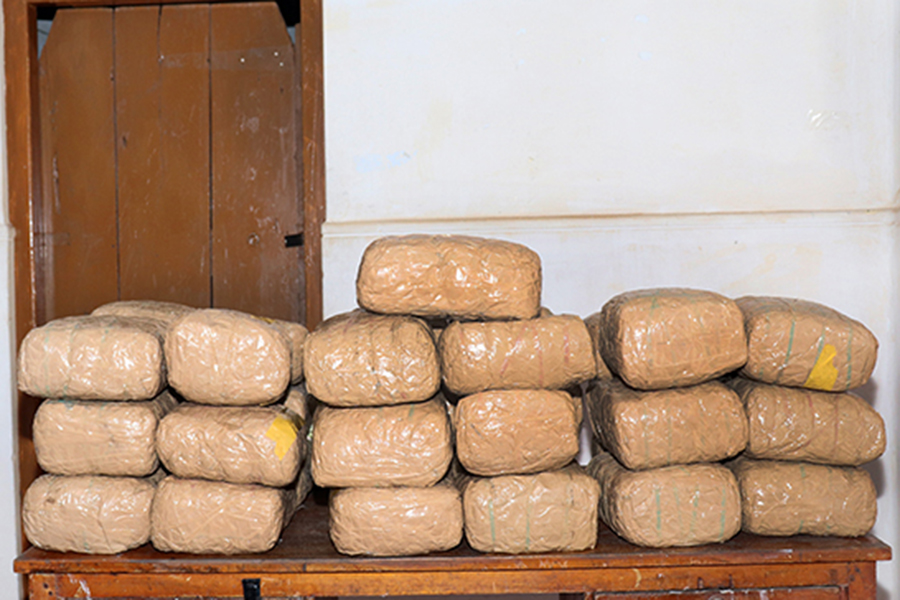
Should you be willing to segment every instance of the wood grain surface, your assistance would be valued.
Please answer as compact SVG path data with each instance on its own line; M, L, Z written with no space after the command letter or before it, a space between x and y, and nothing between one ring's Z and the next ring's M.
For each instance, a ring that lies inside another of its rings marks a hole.
M285 246L285 236L302 231L295 162L293 46L276 5L272 3L238 3L213 6L211 10L212 244L213 306L246 311L273 318L299 321L302 290L300 286L301 248Z
M154 6L119 8L115 11L116 104L120 234L121 294L122 300L147 298L179 302L197 307L210 306L210 245L209 222L210 199L209 94L209 32L210 10L208 5Z

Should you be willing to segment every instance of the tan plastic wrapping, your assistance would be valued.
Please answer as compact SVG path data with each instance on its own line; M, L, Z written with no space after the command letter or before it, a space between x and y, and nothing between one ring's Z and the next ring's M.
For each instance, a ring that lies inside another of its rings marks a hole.
M526 247L512 242L464 236L409 235L381 238L369 245L362 258L357 279L357 298L360 306L374 312L389 314L409 314L426 317L449 316L462 319L529 319L537 316L540 308L541 286L541 267L539 255Z
M582 550L591 548L596 544L599 485L576 464L562 470L545 472L534 475L518 475L470 480L464 483L463 504L466 537L470 546L477 551L515 554Z
M574 399L565 391L539 390L507 390L478 393L461 399L453 413L457 457L464 467L473 474L487 476L510 474L526 474L562 468L577 456L579 449L579 437L582 415L581 398Z
M169 368L169 382L185 399L203 404L220 405L257 405L270 403L278 399L286 390L291 379L291 344L282 329L260 318L236 311L221 309L206 309L195 311L177 320L170 328L166 336L165 350Z
M189 553L231 554L264 552L275 546L284 527L290 519L295 504L290 491L257 485L246 485L179 478L171 476L160 482L151 512L151 540L156 550Z
M740 485L742 497L743 530L760 535L787 536L798 534L856 537L867 534L874 525L877 513L876 490L870 476L865 470L855 467L834 467L801 462L759 461L741 458L729 464L736 476Z
M284 402L284 407L287 411L291 412L300 423L304 425L309 423L311 419L311 406L312 402L309 397L305 385L302 384L293 386L289 389Z
M719 382L709 382L695 386L655 391L640 391L629 388L618 380L599 381L590 389L586 404L593 431L603 447L630 469L650 469L676 464L718 461L735 456L747 445L748 427L743 407L736 393Z
M453 454L450 425L443 400L435 399L424 403L370 408L330 408L324 405L317 410L313 421L312 472L315 483L322 487L358 487L429 486L438 482L446 472Z
M304 350L305 342L309 332L302 324L294 322L272 319L264 319L269 323L280 329L287 338L290 346L291 356L291 384L296 385L303 381L304 377Z
M606 365L632 388L648 390L693 385L713 379L743 366L747 357L747 346L741 311L734 301L713 292L678 288L662 288L633 291L618 295L606 303L601 312L600 332L600 350Z
M748 361L740 372L747 377L768 383L827 391L839 392L865 385L875 367L878 347L877 339L864 325L832 309L813 302L789 298L747 296L736 300L743 313L749 347Z
M159 394L166 385L166 366L163 356L162 342L165 331L165 323L159 320L129 317L101 316L79 316L58 319L30 331L22 342L19 352L18 373L18 386L21 391L36 397L90 400L148 400Z
M159 456L166 469L180 477L212 480L246 484L255 483L276 487L286 486L295 480L305 456L305 445L302 440L302 426L294 420L291 414L279 408L253 407L219 407L184 404L164 418L160 424L157 439Z
M179 318L197 309L182 304L171 302L148 300L128 300L108 303L96 308L91 314L95 316L115 316L153 318L165 322L167 326Z
M150 513L156 487L151 479L124 478L99 476L73 476L43 475L34 481L26 492L22 507L23 528L27 539L35 546L48 550L97 554L114 554L146 544L150 536Z
M463 530L462 504L459 491L450 485L442 484L427 488L411 487L389 488L348 488L332 492L329 506L331 539L339 552L350 555L399 556L423 554L451 549L461 542Z
M596 366L596 373L595 378L603 380L611 379L613 376L603 359L600 351L601 325L601 312L596 312L585 318L584 322L592 342Z
M44 471L61 475L98 475L142 477L152 474L158 467L156 447L156 433L159 420L178 403L167 390L151 401L131 402L115 402L46 400L38 407L33 424L33 439L38 462Z
M884 421L878 413L862 399L850 393L831 393L763 384L738 378L731 384L741 396L748 418L750 435L745 455L751 458L798 461L835 465L857 466L876 459L884 453L886 441Z
M593 458L587 469L600 484L600 518L616 533L631 543L653 547L691 546L727 541L741 529L741 500L739 488L733 474L726 468L717 464L703 464L681 465L643 471L626 470L610 454L602 453Z
M439 341L442 374L446 385L453 393L464 395L490 390L523 389L562 389L593 378L596 372L592 343L583 321L578 316L562 315L526 320L499 322L454 322L445 329Z
M418 402L432 398L439 389L441 377L435 345L430 329L422 320L411 317L375 315L361 310L356 310L329 318L310 334L305 349L308 390L313 396L332 406L374 406Z

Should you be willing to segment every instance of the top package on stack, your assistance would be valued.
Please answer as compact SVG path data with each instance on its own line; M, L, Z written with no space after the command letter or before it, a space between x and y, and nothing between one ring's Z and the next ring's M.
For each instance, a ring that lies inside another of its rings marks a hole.
M27 334L20 347L18 369L18 386L21 391L37 397L88 400L147 400L159 394L166 385L166 363L163 357L163 341L167 325L158 319L118 316L75 316L55 320L32 330Z
M431 318L447 316L458 319L527 319L537 316L540 308L541 284L540 259L536 253L521 245L504 241L462 236L437 236L412 235L382 238L372 243L363 254L357 279L357 298L360 306L373 312L388 314L406 314Z
M747 361L747 346L741 310L734 301L714 292L688 289L662 288L633 291L618 295L605 304L600 314L599 350L606 365L632 388L650 390L692 385L708 381L741 367Z
M221 309L205 309L193 311L175 320L168 328L165 341L165 354L169 370L169 382L185 399L202 404L219 405L262 405L272 403L284 395L290 383L298 383L303 377L302 347L307 331L301 324L263 318L233 310Z
M844 391L864 385L868 380L874 368L877 356L878 344L874 335L862 324L832 309L813 302L789 298L747 296L736 300L743 313L749 345L748 361L740 373L746 377L766 383L834 392Z

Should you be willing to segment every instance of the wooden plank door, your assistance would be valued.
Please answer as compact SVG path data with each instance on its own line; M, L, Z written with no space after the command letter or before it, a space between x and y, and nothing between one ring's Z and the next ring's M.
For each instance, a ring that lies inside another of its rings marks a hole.
M114 11L115 37L116 154L117 158L119 222L119 294L122 299L151 298L197 306L210 306L210 201L209 34L210 6L204 5L120 7Z
M292 199L297 195L297 149L294 119L294 49L275 4L221 4L213 6L211 15L212 167L212 296L215 305L240 309L280 318L289 318L300 308L301 270L296 266L303 260L299 246L286 248L285 237L302 231L302 207ZM289 311L285 299L292 299Z
M297 183L296 98L293 46L275 3L244 3L64 9L58 11L40 62L42 120L43 198L40 269L45 308L41 322L67 315L87 313L101 303L117 299L148 298L236 309L275 318L304 321L302 247L285 245L285 238L303 231L303 210Z

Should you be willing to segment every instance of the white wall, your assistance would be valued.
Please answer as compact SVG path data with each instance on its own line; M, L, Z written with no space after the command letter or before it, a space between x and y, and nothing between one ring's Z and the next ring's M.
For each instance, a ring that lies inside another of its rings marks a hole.
M759 0L751 2L624 0L618 2L522 0L420 2L415 0L325 0L327 218L323 237L325 315L353 308L356 267L365 244L382 234L416 232L461 232L519 240L541 253L544 269L544 304L555 311L589 315L617 292L635 288L677 285L716 290L727 295L771 294L806 298L828 304L866 323L881 340L879 362L871 382L861 392L884 417L888 428L888 452L869 467L879 489L879 515L874 533L896 548L900 539L896 442L900 429L897 328L900 324L900 229L898 219L900 2L896 0ZM900 560L878 565L880 596L900 598Z

